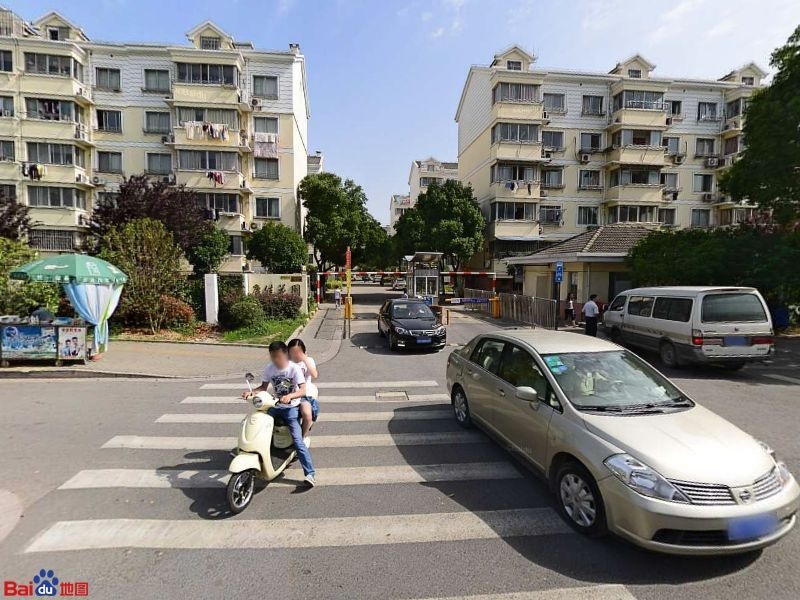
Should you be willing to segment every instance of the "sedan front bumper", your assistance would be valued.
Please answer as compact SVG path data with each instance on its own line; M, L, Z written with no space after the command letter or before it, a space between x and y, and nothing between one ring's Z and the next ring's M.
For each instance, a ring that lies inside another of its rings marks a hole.
M598 482L605 505L609 529L615 533L644 548L664 553L686 555L712 555L735 554L756 550L773 544L786 535L795 526L800 488L793 477L779 493L760 501L745 505L706 506L669 502L640 495L612 475ZM777 528L759 537L741 540L731 540L728 536L728 528L733 520L761 516L774 517L777 521Z
M444 347L446 344L446 332L440 335L422 336L394 334L397 345L400 348L414 348L418 349L429 348L438 349Z

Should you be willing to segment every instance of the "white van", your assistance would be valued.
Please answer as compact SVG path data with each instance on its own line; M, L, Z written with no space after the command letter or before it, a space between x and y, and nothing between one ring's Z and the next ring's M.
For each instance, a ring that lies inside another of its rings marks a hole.
M613 341L656 351L665 365L672 367L688 362L716 363L733 370L742 368L746 363L764 359L774 351L773 327L766 302L756 289L744 287L654 287L627 290L618 295L608 307L603 317L603 329Z

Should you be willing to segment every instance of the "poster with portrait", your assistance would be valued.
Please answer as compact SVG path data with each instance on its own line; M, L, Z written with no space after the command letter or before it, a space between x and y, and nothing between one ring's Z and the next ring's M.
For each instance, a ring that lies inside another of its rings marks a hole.
M4 325L0 330L0 353L3 359L56 359L56 339L55 328L50 326L26 325Z
M86 328L82 327L58 327L58 351L59 359L64 360L84 360L86 351Z

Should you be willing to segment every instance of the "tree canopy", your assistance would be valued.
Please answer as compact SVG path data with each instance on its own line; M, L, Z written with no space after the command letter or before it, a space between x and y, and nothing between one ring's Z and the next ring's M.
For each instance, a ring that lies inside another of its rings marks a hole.
M185 251L186 259L193 265L195 274L202 275L216 272L227 254L229 253L230 243L230 238L226 232L212 225L201 238L197 244L192 246Z
M800 220L800 26L798 26L785 44L773 52L770 63L777 71L771 85L753 94L746 109L743 133L744 149L739 160L732 165L723 175L720 182L721 188L738 200L748 199L762 208L773 210L774 220L784 225Z
M36 252L23 242L0 236L0 314L7 314L26 315L33 309L43 305L55 313L59 302L59 292L57 284L14 281L9 279L10 273L18 267L36 259Z
M257 260L272 273L297 273L306 262L308 253L306 243L300 235L292 229L280 223L274 222L266 222L261 228L252 234L246 242L247 252L247 258Z
M12 240L20 240L26 238L34 225L29 215L29 206L23 203L17 202L15 198L8 197L4 194L0 194L0 236Z
M471 187L454 180L448 180L443 184L433 183L424 193L420 194L415 207L405 212L395 225L396 250L402 255L410 254L416 251L428 251L443 252L445 260L458 270L461 265L482 249L484 241L484 232L485 222Z

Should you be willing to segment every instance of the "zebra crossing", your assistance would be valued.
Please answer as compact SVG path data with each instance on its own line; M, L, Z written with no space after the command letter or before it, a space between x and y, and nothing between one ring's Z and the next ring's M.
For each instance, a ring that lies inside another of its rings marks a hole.
M322 412L313 432L311 448L317 468L318 487L304 495L284 496L299 487L304 475L296 463L259 493L245 513L234 518L207 521L184 509L182 518L167 518L156 509L95 516L90 512L65 511L70 518L47 523L21 551L30 555L119 549L157 549L161 551L240 549L294 551L313 549L335 552L345 548L374 547L373 553L426 544L446 545L488 543L524 538L577 537L542 497L531 504L522 494L510 499L492 491L507 486L535 486L528 474L481 432L460 430L451 418L448 399L436 381L319 382ZM161 494L178 504L185 493L225 499L227 452L235 445L238 425L248 412L248 405L234 395L243 387L238 382L201 384L194 395L171 399L144 431L118 431L96 450L102 456L117 456L121 452L137 457L137 468L109 465L107 460L96 461L104 468L76 468L56 490L53 501L58 503L59 495L93 491L95 499L111 493L116 499L143 492ZM629 600L635 597L622 585L594 585L501 594L458 596L478 600L556 600L560 598L592 598L596 600ZM372 505L361 514L349 514L340 500L357 493L361 497L383 498L384 506ZM272 516L267 512L272 500L279 497L298 508ZM303 504L319 503L321 495L331 499L318 513L303 515ZM203 464L193 455L210 455L215 459ZM366 465L361 456L373 457Z

